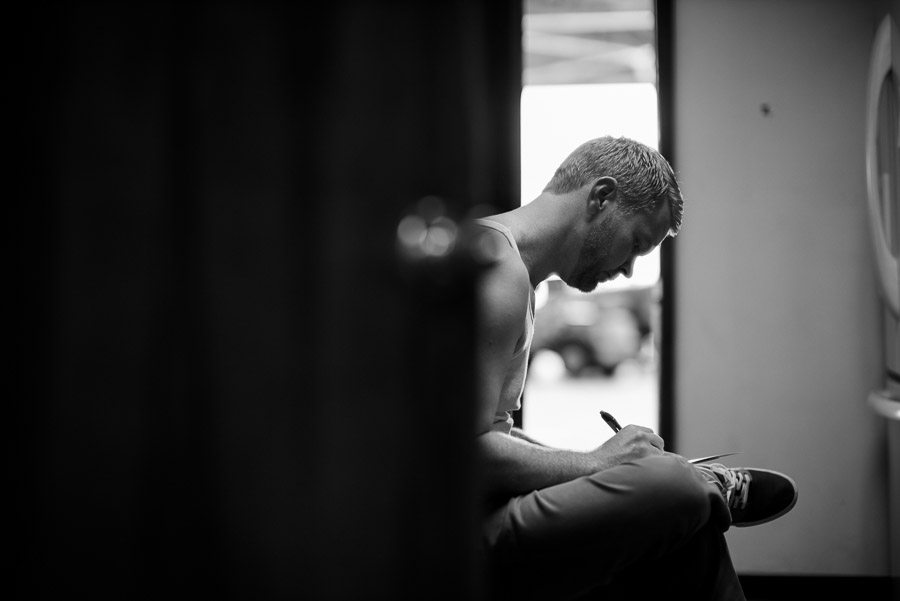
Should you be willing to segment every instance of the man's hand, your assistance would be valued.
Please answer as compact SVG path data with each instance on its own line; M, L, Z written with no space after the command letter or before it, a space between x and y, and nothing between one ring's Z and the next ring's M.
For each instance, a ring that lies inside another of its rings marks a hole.
M629 461L640 459L644 457L663 454L664 442L662 438L653 432L650 428L634 425L627 425L596 449L590 452L600 463L604 469Z

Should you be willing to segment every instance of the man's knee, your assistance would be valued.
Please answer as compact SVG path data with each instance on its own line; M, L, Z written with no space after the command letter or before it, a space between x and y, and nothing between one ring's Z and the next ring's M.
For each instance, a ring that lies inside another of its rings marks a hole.
M637 486L638 492L652 503L659 516L664 519L676 516L686 519L698 528L706 523L710 516L710 488L706 481L699 475L694 467L677 456L667 455L647 457L639 462L642 469L641 481Z

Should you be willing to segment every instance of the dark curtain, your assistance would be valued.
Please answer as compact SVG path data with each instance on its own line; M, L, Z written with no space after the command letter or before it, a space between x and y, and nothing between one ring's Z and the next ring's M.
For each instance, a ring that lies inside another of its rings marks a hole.
M477 472L469 435L473 414L472 299L478 270L465 256L407 264L397 259L397 223L427 195L442 197L447 215L457 220L476 207L510 208L518 202L518 108L521 72L521 4L456 1L431 2L30 3L13 27L14 123L20 132L9 223L22 310L16 321L16 386L8 446L15 506L14 582L21 598L168 598L311 599L476 598L481 594L476 525Z

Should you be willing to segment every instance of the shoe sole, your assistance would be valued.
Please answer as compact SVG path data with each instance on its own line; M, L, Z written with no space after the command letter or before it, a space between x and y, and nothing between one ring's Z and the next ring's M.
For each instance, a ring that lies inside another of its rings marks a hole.
M735 527L747 527L759 525L775 520L789 512L796 504L799 494L795 481L789 476L783 473L765 469L757 468L747 468L753 471L770 473L786 479L791 483L794 491L794 496L790 504L779 512L763 519L752 522L731 523Z

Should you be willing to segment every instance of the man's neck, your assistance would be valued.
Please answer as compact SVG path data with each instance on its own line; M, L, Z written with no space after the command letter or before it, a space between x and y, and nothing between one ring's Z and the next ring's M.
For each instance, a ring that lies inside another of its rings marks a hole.
M579 208L575 197L571 194L557 195L543 193L532 201L516 209L489 218L508 227L512 233L529 274L532 286L536 286L553 274L565 275L562 271L572 265L580 247L578 236L574 236L573 228L579 218L575 212Z

